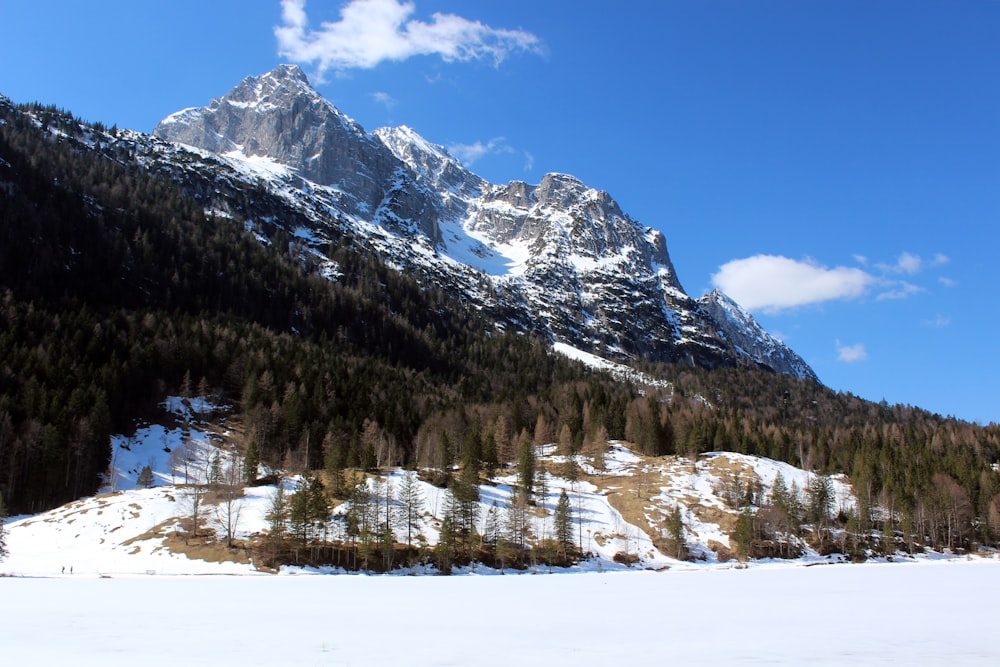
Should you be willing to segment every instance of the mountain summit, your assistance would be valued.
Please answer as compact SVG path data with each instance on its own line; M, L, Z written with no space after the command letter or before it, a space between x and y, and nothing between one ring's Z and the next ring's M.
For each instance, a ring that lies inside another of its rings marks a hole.
M547 173L537 185L518 181L494 185L470 171L445 150L406 126L366 131L312 88L300 67L282 64L267 74L249 77L205 107L184 109L165 118L154 130L155 136L215 153L259 187L259 171L251 167L263 159L285 168L265 186L310 220L310 229L295 234L319 247L329 242L335 228L379 252L391 266L415 272L430 282L459 295L503 327L531 329L578 348L610 357L691 363L710 367L736 365L764 366L781 373L816 379L810 367L728 298L717 292L695 301L685 293L672 265L663 234L630 218L607 192L592 188L569 174ZM216 203L231 213L232 201Z

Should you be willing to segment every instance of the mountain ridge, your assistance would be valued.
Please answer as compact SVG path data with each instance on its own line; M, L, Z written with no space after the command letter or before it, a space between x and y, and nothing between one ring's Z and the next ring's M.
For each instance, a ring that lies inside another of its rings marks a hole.
M378 245L391 264L419 273L439 286L461 294L498 319L501 325L529 326L556 341L617 358L692 363L705 366L756 365L816 381L809 365L775 337L762 336L760 327L738 335L739 321L715 319L721 312L686 294L674 270L663 234L630 218L607 192L588 186L570 174L548 173L535 185L519 181L493 185L469 170L442 148L405 126L367 132L312 88L300 67L284 64L265 74L248 77L206 107L186 109L166 117L154 130L154 136L206 150L234 160L271 159L293 171L271 189L293 188L301 202L326 189L321 205L313 204L315 227L321 229L331 216L353 221L346 225Z

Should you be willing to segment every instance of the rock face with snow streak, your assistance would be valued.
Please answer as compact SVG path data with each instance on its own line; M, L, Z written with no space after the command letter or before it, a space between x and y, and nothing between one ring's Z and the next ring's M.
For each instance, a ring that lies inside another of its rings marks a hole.
M428 236L436 238L435 221L439 214L434 199L413 182L408 171L388 148L326 100L310 85L306 76L297 65L281 65L264 75L247 77L228 93L212 100L207 107L186 109L170 115L157 125L153 134L170 141L186 144L224 155L234 154L249 157L267 157L291 168L304 180L334 188L344 194L340 205L349 213L379 219L383 224L398 220L412 221Z
M168 116L154 131L158 137L216 153L233 165L264 158L289 168L289 174L269 180L265 186L312 222L313 230L299 236L321 241L331 224L381 254L390 264L458 294L501 326L534 330L560 342L609 357L692 363L705 366L762 365L779 372L816 379L804 361L767 333L750 317L721 294L694 300L685 293L672 265L663 234L630 218L607 192L589 187L569 174L548 173L535 185L519 181L493 185L468 170L445 150L404 126L367 132L318 94L297 66L283 65L264 75L249 77L204 108L187 109Z
M757 363L770 368L778 372L794 376L815 378L813 372L803 359L796 354L781 341L770 334L745 310L725 294L718 290L714 291L698 300L698 304L708 318L717 323L719 335Z

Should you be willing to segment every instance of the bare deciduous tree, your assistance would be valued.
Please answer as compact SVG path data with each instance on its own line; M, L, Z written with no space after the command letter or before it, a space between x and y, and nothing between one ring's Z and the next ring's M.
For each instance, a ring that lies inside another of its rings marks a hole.
M222 455L220 451L219 477L216 493L216 501L213 512L215 525L226 534L226 548L232 548L234 536L238 526L244 499L243 469L236 454L231 452L221 461Z

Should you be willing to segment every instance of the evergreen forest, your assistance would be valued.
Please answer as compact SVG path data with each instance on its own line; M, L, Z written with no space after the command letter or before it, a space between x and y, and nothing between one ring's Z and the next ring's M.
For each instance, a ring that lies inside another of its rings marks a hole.
M38 512L95 492L110 461L109 434L126 432L167 396L184 390L232 405L246 425L248 443L261 462L295 471L325 470L339 476L393 466L485 472L518 464L526 443L556 443L565 451L598 454L610 438L628 441L642 454L690 456L722 450L765 456L821 473L847 473L860 499L860 516L832 518L864 534L874 526L902 541L964 549L1000 542L1000 425L975 425L914 407L872 402L810 382L758 369L645 364L639 369L666 382L646 387L621 382L551 352L550 343L529 332L503 331L468 308L461 299L395 270L346 235L332 240L327 256L339 270L333 280L303 262L287 226L256 227L238 216L208 216L192 187L142 164L117 129L83 122L60 110L36 105L14 107L0 98L0 494L10 514ZM759 515L740 528L749 534L768 532ZM446 478L460 503L463 482ZM326 490L345 498L353 487ZM887 515L866 511L875 506L890 508ZM266 201L264 191L247 196Z

